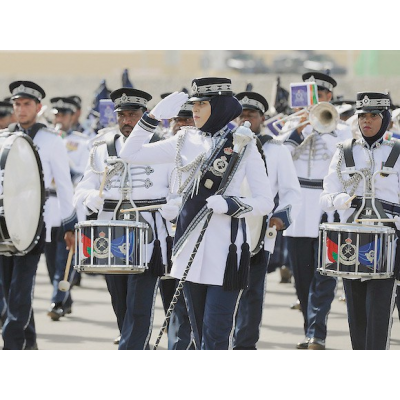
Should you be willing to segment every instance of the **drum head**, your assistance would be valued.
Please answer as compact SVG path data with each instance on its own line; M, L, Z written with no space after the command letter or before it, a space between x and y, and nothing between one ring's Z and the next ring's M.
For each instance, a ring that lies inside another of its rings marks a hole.
M24 252L29 250L42 227L43 220L42 216L44 200L44 187L40 160L38 155L35 151L32 144L28 139L21 135L11 135L7 140L2 151L1 158L1 164L4 171L3 193L4 215L7 228L10 238L18 251Z

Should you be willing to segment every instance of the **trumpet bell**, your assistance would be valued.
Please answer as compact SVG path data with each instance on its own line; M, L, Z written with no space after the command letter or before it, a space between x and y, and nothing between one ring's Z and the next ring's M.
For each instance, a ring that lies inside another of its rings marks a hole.
M327 133L331 132L335 130L340 118L337 109L331 104L327 102L321 102L312 107L309 114L309 121L315 130L321 133Z

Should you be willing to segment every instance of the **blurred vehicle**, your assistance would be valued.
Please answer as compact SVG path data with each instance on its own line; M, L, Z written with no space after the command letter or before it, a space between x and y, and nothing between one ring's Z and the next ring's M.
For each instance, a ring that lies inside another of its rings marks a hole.
M237 71L244 74L262 74L271 72L270 68L266 65L262 58L256 57L252 54L240 51L236 51L231 53L226 60L226 66L229 68Z
M347 73L347 69L337 64L333 59L333 58L326 54L319 54L312 51L296 51L289 53L282 54L274 58L272 65L272 69L274 73L284 74L286 73L301 74L310 71L324 71L328 70L335 75Z

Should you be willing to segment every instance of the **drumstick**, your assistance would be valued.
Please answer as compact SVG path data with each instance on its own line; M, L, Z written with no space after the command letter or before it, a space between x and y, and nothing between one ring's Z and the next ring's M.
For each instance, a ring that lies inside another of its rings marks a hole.
M103 191L105 184L108 170L107 166L106 166L104 171L101 184L99 190L99 197L102 197Z
M71 263L73 254L74 253L74 249L72 246L69 251L68 257L67 260L66 267L65 271L64 280L60 281L58 286L59 290L65 292L69 290L70 288L70 284L68 280L68 277Z
M122 213L126 212L139 211L146 210L157 209L162 207L162 205L149 205L151 206L135 207L137 208L125 209L119 211Z
M348 199L344 204L346 205L350 203L356 196L357 195L354 195Z
M393 219L388 218L386 219L369 219L365 218L367 219L355 219L355 222L376 222L389 223L393 223L396 221Z

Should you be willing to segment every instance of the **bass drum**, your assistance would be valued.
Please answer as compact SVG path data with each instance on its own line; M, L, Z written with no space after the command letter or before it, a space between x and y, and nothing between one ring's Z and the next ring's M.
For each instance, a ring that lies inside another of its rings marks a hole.
M8 132L0 134L0 167L3 192L0 196L0 255L25 255L38 243L44 223L44 216L45 192L42 165L35 145L29 136L21 132L13 133Z

